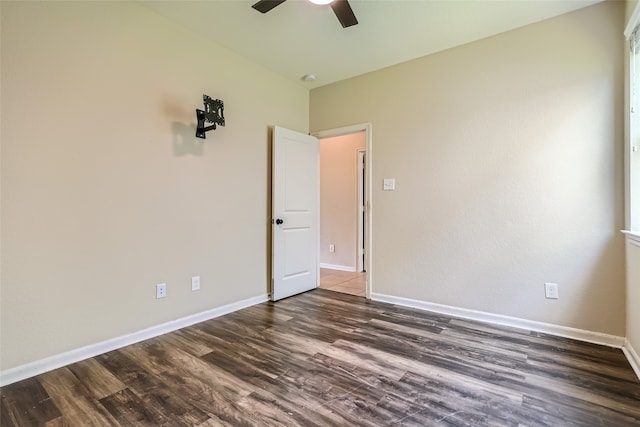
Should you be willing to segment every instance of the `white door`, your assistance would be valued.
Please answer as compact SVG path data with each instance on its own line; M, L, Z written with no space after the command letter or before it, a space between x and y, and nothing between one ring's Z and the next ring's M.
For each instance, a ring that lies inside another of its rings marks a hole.
M316 288L319 284L318 252L319 184L319 142L317 138L275 126L273 136L272 165L272 280L271 299L274 301Z

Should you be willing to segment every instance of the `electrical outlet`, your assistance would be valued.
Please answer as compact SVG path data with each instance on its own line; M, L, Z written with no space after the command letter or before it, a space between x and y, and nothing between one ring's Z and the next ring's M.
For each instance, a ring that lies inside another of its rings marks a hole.
M335 252L335 248L334 244L330 244L329 247L329 251L330 253L334 253Z
M167 297L166 296L166 283L156 284L156 298L158 299Z
M200 290L200 276L195 276L191 278L191 290L194 291Z
M554 283L545 283L545 297L549 299L558 299L559 295L558 284Z

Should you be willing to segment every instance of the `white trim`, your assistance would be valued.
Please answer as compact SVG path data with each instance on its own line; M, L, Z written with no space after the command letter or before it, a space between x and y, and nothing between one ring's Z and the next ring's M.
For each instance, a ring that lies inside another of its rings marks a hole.
M640 246L640 233L635 231L623 230L621 230L622 233L626 235L627 239L633 244L637 246Z
M366 238L363 232L363 215L366 214L366 203L365 205L366 195L364 194L366 176L363 176L363 168L366 175L366 164L367 160L366 155L367 150L366 147L357 149L357 188L357 238L356 261L356 271L361 272L365 270L363 259L364 255L366 252L365 244Z
M327 130L317 132L310 134L320 139L330 138L334 137L347 135L365 131L365 132L370 131L371 123L363 123Z
M343 271L352 272L356 272L356 268L351 266L336 265L332 264L324 263L320 263L320 268Z
M154 326L132 333L52 356L0 372L0 387L22 380L83 360L114 350L171 332L198 323L208 320L245 308L268 301L268 295L264 294L185 317Z
M640 2L637 3L627 24L624 31L624 35L627 40L629 40L633 32L640 22Z
M617 336L540 322L519 318L439 304L418 300L381 294L372 294L372 300L394 304L448 315L457 317L500 325L540 332L549 334L617 348L622 348L625 342L625 338Z
M637 352L633 348L629 340L625 338L625 342L622 348L622 350L627 358L638 379L640 379L640 357Z

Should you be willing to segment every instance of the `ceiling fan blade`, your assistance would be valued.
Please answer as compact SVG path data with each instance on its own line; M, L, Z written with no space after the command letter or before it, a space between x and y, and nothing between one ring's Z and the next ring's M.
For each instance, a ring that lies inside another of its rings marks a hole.
M265 13L269 11L284 2L286 0L261 0L251 6L258 11L262 13Z
M358 24L358 22L352 9L349 4L348 0L334 0L330 5L341 24L343 28L346 28Z

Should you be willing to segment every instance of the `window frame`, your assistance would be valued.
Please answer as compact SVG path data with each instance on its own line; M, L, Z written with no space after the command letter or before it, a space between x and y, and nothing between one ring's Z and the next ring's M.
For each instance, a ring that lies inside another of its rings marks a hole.
M624 161L625 225L624 235L640 242L640 104L640 2L637 2L624 30L625 42L625 59L626 63L625 76L625 130Z

